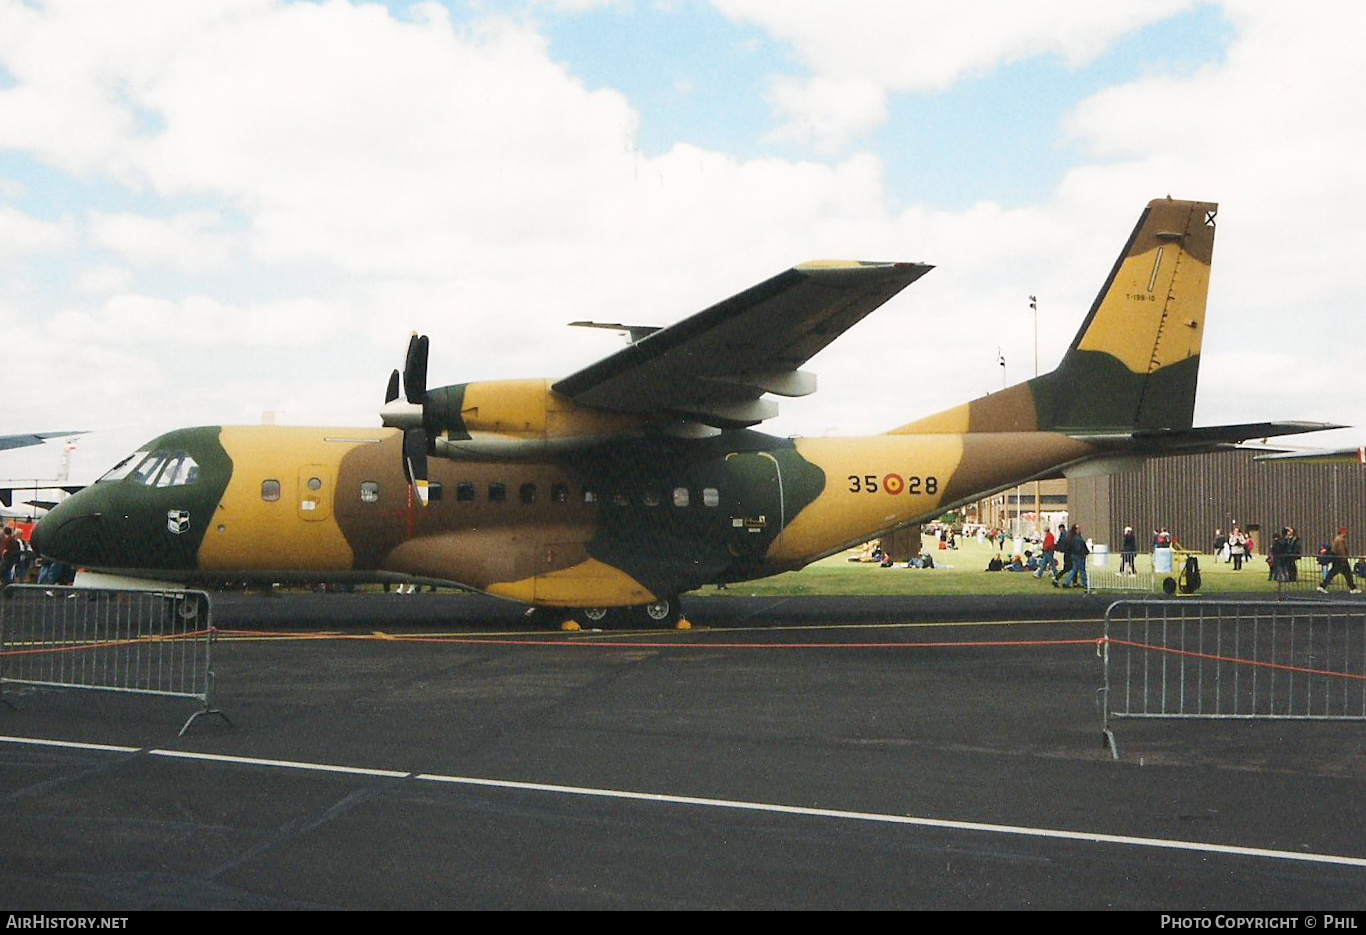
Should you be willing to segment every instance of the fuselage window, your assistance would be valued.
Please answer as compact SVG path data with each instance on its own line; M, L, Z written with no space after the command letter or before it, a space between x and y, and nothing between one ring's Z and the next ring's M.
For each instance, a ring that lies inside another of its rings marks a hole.
M551 501L555 503L566 503L568 500L568 486L564 484L553 484L551 488Z
M97 482L122 480L130 475L135 467L139 465L147 455L147 451L138 451L128 456L100 478Z
M705 507L715 507L719 506L719 491L715 488L708 487L703 489L703 502Z
M611 499L612 504L619 507L624 507L629 505L629 499L627 495L623 494L614 494Z
M444 489L442 484L438 482L430 482L428 488L428 496L429 502L437 502L442 500L444 496Z
M583 494L583 501L585 504L594 505L598 502L598 497L596 491L584 487Z
M690 501L690 497L688 489L684 487L674 488L673 495L673 502L676 507L687 507Z
M519 498L521 503L529 505L535 503L537 491L535 483L523 483L519 489Z
M488 498L490 502L505 502L507 499L507 487L505 483L501 482L494 482L489 484L488 489Z
M322 480L317 477L312 477L306 482L310 491L319 491L322 486Z
M267 479L262 481L261 490L261 496L264 501L271 502L278 501L281 496L281 481L274 479Z
M653 491L646 491L642 497L643 504L648 507L656 507L660 505L661 501L659 495Z
M360 498L363 503L373 503L378 502L379 498L380 487L378 483L373 481L364 481L360 486Z
M476 486L471 482L461 482L457 484L456 493L457 501L464 502L470 502L476 500Z

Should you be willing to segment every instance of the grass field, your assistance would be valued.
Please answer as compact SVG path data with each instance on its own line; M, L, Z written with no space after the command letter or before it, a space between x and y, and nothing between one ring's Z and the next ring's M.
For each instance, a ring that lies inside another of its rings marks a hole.
M724 589L709 587L690 593L700 596L875 595L1001 595L1055 592L1048 579L1039 580L1026 573L988 572L984 570L996 550L973 539L960 539L959 549L933 552L938 567L931 570L907 569L900 565L885 569L874 565L847 561L854 552L833 556L798 571L750 582L733 584ZM1200 594L1263 594L1273 599L1277 591L1276 582L1268 580L1268 567L1264 554L1246 561L1242 570L1235 572L1231 564L1218 562L1210 555L1198 554L1202 580ZM1136 565L1140 577L1152 573L1152 556L1140 552ZM1311 592L1318 579L1313 571L1314 579L1296 584L1296 593ZM1119 554L1110 554L1106 568L1112 573L1118 570ZM1340 579L1334 582L1335 594L1345 589ZM1155 593L1160 593L1161 577L1155 579ZM1180 570L1182 560L1178 558L1176 571ZM1114 594L1134 594L1130 590Z

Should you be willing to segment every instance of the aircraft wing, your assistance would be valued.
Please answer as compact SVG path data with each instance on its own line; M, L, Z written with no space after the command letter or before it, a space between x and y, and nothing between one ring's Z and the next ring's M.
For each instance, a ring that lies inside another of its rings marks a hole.
M31 447L41 445L50 439L62 439L78 435L85 434L84 430L75 430L12 435L0 435L0 451Z
M637 414L657 413L721 428L739 428L763 421L777 413L777 404L760 398L766 393L788 396L804 396L815 390L815 376L799 368L851 326L933 268L922 263L806 262L675 324L650 333L621 350L555 383L555 392L591 407Z

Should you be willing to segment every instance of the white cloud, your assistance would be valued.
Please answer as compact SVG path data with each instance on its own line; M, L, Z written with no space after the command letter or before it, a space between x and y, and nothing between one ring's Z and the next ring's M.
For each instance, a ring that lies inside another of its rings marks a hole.
M1027 4L994 0L961 0L950 8L932 0L860 0L834 8L825 0L789 0L780 4L757 0L713 0L714 6L733 20L757 24L789 45L810 74L776 78L771 98L786 120L779 137L809 141L831 149L845 145L850 137L878 125L885 117L888 92L942 93L963 79L982 77L1009 63L1055 54L1074 67L1096 59L1119 37L1194 5L1194 0L1116 0L1102 4L1084 0L1036 0Z
M40 221L12 207L0 205L0 265L17 254L54 249L66 241L68 236L62 224Z
M816 73L831 75L862 75L901 90L940 91L965 77L981 76L1004 64L1042 55L1060 55L1074 66L1097 58L1117 37L1194 5L1194 0L1121 0L1100 5L1082 0L1038 0L1027 5L996 0L961 0L950 9L929 0L861 0L843 5L836 16L823 0L789 0L780 6L758 0L713 0L714 6L731 18L757 23L776 36L792 43L800 59Z
M811 142L824 149L835 150L843 146L849 136L875 128L886 120L888 104L886 86L864 78L832 78L821 76L802 78L779 76L772 80L769 95L770 100L777 110L788 115L788 121L771 135L774 140L800 143Z
M89 232L93 241L132 264L142 267L167 267L194 273L225 269L239 247L240 236L221 230L221 218L215 212L191 212L164 219L131 214L106 214L95 212L89 217Z
M125 267L108 264L100 264L82 271L77 277L77 288L83 293L100 295L127 291L134 278L133 272Z
M1231 6L1237 32L1224 61L1182 78L1156 75L1096 95L1073 115L1069 138L1086 154L1046 202L1010 210L986 202L964 211L891 203L885 182L901 155L893 149L810 161L742 159L679 139L651 158L635 146L640 116L622 91L591 91L551 55L535 25L495 17L457 28L438 6L415 7L402 22L377 5L59 0L39 6L0 0L0 62L14 83L0 90L0 151L25 154L98 195L57 224L0 206L0 256L42 250L66 260L61 270L26 270L23 310L4 308L9 339L31 349L12 409L48 429L80 412L96 425L148 407L185 423L257 418L271 408L287 422L374 422L386 375L401 360L409 329L433 335L432 382L566 374L621 346L615 336L562 327L577 318L667 325L802 260L826 257L928 261L939 267L812 362L822 390L810 399L786 401L775 431L879 431L1000 386L994 351L1001 345L1013 380L1033 372L1029 293L1041 297L1041 366L1059 359L1144 202L1162 194L1223 201L1200 416L1206 421L1247 421L1271 415L1348 419L1362 391L1355 366L1355 296L1362 294L1366 155L1354 92L1365 83L1348 37L1366 32L1340 12ZM730 0L721 9L789 41L810 74L778 82L794 137L827 140L877 124L888 94L936 89L1041 51L1077 61L1180 4L1031 7L1032 12L856 3L823 17L813 3L753 6ZM1295 395L1342 373L1339 395ZM1266 375L1256 347L1285 354ZM1076 24L1056 36L1046 27L1070 13ZM16 176L14 199L36 188Z
M1203 197L1222 202L1211 300L1222 314L1211 318L1206 341L1202 412L1206 418L1227 418L1242 405L1251 411L1350 422L1359 419L1357 343L1362 321L1355 297L1366 291L1366 227L1366 131L1359 91L1366 83L1366 65L1355 47L1366 30L1366 11L1348 5L1284 7L1273 4L1232 3L1227 8L1238 32L1225 60L1186 77L1152 76L1096 94L1075 112L1068 130L1103 163L1069 177L1067 188L1076 201L1105 197L1140 186L1181 197ZM1276 366L1268 365L1264 351L1280 354Z

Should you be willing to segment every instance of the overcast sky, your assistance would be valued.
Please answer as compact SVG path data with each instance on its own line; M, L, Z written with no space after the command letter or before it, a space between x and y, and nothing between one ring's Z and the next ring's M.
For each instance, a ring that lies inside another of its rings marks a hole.
M1295 418L1356 423L1366 397L1365 322L1357 307L1366 295L1366 4L1147 0L928 3L903 0L526 0L522 2L292 2L259 0L0 0L0 300L5 394L0 433L138 423L253 423L272 410L282 423L376 425L386 380L414 329L432 335L430 383L569 374L622 346L614 334L564 327L577 318L667 325L806 259L923 260L937 268L812 360L821 391L783 405L768 431L812 435L878 432L1001 387L998 348L1012 384L1035 371L1030 294L1040 299L1040 368L1056 365L1146 201L1164 195L1221 202L1196 423ZM1366 429L1324 441L1366 440Z

